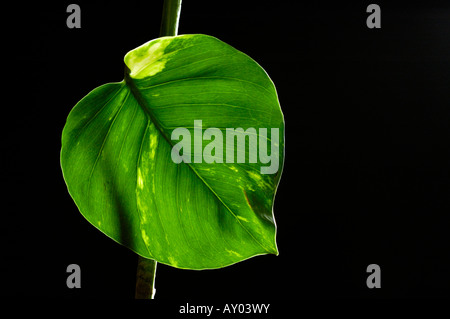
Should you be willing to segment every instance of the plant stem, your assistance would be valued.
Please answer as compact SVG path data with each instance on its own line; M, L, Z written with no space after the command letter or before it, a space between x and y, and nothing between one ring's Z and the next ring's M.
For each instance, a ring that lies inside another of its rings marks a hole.
M138 262L136 280L136 284L135 299L153 299L155 292L154 285L157 263L155 260L144 258L138 255Z
M138 262L136 278L136 282L135 299L153 299L155 294L154 286L157 263L155 260L144 258L138 255ZM160 33L160 37L167 36L176 36L178 33L178 27L182 0L164 0L162 18Z
M176 36L178 33L178 28L179 20L181 9L181 4L182 0L164 0L163 9L162 19L160 33L160 37L167 36Z

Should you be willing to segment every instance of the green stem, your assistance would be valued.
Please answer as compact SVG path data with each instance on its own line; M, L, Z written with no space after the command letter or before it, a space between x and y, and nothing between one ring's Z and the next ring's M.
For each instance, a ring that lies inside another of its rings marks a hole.
M136 280L136 284L135 299L153 299L155 292L154 285L157 263L155 260L144 258L138 255L138 262Z
M181 4L182 0L164 0L162 19L160 33L160 37L167 36L176 36L178 33L178 28L179 20L181 9Z
M138 255L138 261L136 281L135 299L153 299L155 292L154 286L157 263L155 260L144 258ZM160 33L160 37L167 36L176 36L178 33L178 27L182 0L164 0L162 18Z

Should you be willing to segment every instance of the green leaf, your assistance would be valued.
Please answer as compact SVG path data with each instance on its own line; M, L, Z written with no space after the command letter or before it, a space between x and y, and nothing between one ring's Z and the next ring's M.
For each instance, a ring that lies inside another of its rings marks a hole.
M140 255L174 267L192 269L202 269L223 267L259 254L277 254L275 221L272 212L275 193L282 171L284 151L284 122L274 85L263 69L249 57L214 37L203 35L183 35L155 39L131 51L125 56L126 72L123 82L106 84L93 90L78 103L70 113L62 134L61 166L68 190L83 216L93 225L109 237ZM226 137L232 128L239 137L253 132L258 136L258 149L263 143L268 145L267 155L274 155L269 163L259 153L256 163L251 163L250 158L257 150L252 142L252 133L247 136L245 149L239 146L238 137L233 145ZM201 150L209 148L210 153L195 153L195 143L209 127L209 132L223 133L223 142L215 134L213 141L201 138ZM182 151L174 146L190 142L192 147L184 147L181 155L187 162L175 163L172 152ZM191 135L185 139L173 139L172 134L176 128L186 128L183 132ZM272 134L271 128L279 129L279 138ZM245 162L237 163L241 154L245 154ZM269 173L262 173L270 165L274 165ZM267 138L260 132L267 127ZM213 152L212 145L223 145ZM248 131L239 133L237 127ZM223 163L219 159L222 150Z

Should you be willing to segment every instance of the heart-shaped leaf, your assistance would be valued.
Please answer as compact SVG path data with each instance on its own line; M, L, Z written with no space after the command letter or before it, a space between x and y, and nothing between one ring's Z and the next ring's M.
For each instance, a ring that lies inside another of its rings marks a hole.
M61 165L68 190L83 216L103 233L142 256L179 268L200 269L223 267L256 255L269 253L277 254L275 222L272 211L275 192L281 175L284 151L284 122L274 85L263 69L246 55L217 39L206 35L184 35L155 39L131 51L125 56L126 72L124 81L101 86L93 90L77 104L69 114L62 136Z

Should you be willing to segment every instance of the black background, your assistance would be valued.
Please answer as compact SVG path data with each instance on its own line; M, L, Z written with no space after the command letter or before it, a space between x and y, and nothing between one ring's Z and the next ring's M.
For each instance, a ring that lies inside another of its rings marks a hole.
M277 300L313 298L450 297L450 94L450 4L434 1L418 3L411 2L375 1L381 8L382 29L368 29L366 8L372 1L318 1L312 4L290 1L183 1L179 34L200 33L213 35L251 56L266 70L276 85L286 124L286 161L274 208L278 229L279 256L259 256L220 270L190 271L158 265L156 285L158 299ZM4 9L3 14L13 18L5 25L3 71L8 86L2 92L2 124L1 146L2 192L0 295L24 298L105 298L132 299L134 294L136 255L98 232L81 216L66 189L59 165L60 137L68 113L80 99L97 86L123 79L123 56L130 50L158 36L163 1L127 1L121 2L101 1L74 1L81 6L81 29L68 29L66 24L68 0L53 4L16 5ZM66 268L71 262L81 266L81 289L68 289ZM368 289L366 267L373 262L381 267L381 289Z

